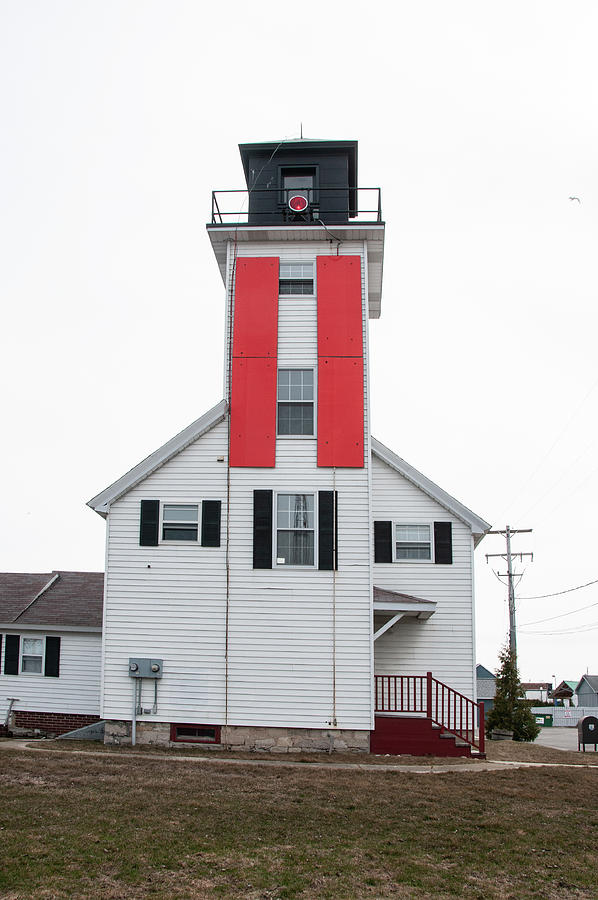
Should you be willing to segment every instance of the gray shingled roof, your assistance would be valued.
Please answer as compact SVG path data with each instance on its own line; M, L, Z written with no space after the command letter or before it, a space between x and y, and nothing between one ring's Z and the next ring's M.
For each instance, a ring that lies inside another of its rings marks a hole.
M102 628L104 573L55 571L50 573L0 573L0 622L6 625L25 626L66 626L88 628Z

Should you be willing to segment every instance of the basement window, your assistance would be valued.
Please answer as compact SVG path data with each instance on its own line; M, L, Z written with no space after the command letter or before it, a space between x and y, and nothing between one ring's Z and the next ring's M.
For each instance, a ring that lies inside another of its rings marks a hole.
M220 736L221 726L217 725L187 724L171 724L170 738L171 742L199 743L206 744L220 744Z

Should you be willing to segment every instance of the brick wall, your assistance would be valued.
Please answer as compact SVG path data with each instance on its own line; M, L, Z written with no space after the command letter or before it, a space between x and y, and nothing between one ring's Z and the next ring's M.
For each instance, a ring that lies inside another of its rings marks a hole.
M14 728L37 729L44 733L62 734L93 723L100 721L99 716L76 714L42 712L14 710L13 714Z

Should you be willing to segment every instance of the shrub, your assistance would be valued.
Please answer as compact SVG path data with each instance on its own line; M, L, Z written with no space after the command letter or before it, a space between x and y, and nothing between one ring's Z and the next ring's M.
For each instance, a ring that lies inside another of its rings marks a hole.
M541 729L536 723L528 702L520 696L522 694L515 653L508 646L504 646L499 655L500 667L496 677L496 694L494 700L494 705L486 720L486 731L488 735L495 728L513 731L513 741L534 741Z

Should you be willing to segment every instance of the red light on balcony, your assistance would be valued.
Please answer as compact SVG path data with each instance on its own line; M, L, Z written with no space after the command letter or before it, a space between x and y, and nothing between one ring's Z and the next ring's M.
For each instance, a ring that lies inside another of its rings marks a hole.
M294 195L289 198L289 206L292 211L297 212L303 212L307 209L308 205L308 201L306 197L301 195Z

